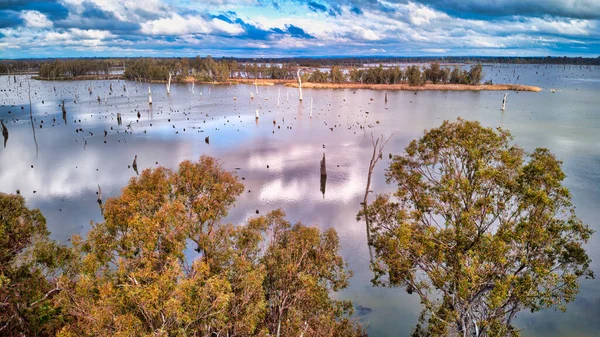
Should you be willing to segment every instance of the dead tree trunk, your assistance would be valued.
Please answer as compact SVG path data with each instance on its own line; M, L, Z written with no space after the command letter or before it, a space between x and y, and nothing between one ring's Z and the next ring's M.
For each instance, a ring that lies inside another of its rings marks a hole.
M377 163L382 157L383 150L385 146L389 141L391 139L392 135L386 139L382 136L376 139L371 134L372 141L373 151L369 166L367 181L363 202L362 202L364 217L366 223L367 239L370 247L371 241L371 223L368 211L368 195L372 192L370 188L372 177L373 172Z
M302 85L300 71L302 69L298 69L297 73L299 86L299 100L301 101L303 100L302 89Z
M168 82L166 86L167 91L167 95L171 94L170 93L171 83L172 74L169 72Z

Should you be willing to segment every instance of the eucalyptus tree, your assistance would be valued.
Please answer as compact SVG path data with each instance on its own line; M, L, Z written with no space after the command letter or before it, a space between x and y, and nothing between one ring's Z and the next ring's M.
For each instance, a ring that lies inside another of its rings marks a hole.
M406 75L409 85L414 86L418 86L423 84L424 82L423 76L419 67L415 65L412 65L406 68Z
M325 72L321 72L318 68L311 73L309 79L308 77L308 82L319 83L326 83L328 79L329 75Z
M476 85L480 83L483 77L482 65L479 62L478 64L471 66L471 67L468 74L469 80L469 84L474 85Z
M567 302L573 301L578 291L580 277L594 277L589 267L590 260L584 248L593 231L576 216L569 191L563 184L565 177L560 161L547 149L537 148L529 154L514 144L509 131L482 127L479 123L460 119L455 122L445 122L409 144L404 155L394 157L386 173L387 182L398 185L393 195L380 195L359 216L367 216L371 224L369 241L376 253L372 264L375 285L404 288L407 292L419 296L423 309L414 336L518 336L520 331L513 325L515 316L522 310L537 311L552 307L564 310Z
M346 76L340 68L339 66L332 66L329 76L332 83L342 83L346 81Z

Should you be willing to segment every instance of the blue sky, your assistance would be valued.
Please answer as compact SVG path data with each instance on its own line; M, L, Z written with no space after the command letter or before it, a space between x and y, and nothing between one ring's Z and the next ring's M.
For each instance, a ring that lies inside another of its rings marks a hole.
M434 56L457 55L505 56L582 56L597 57L600 53L600 0L306 0L19 0L0 0L0 58L123 56L192 56L200 55L250 57L323 56Z

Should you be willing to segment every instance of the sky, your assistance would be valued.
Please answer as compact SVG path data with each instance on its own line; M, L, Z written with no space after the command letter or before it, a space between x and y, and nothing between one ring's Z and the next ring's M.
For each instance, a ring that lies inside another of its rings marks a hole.
M197 0L0 0L0 58L94 57L179 56L287 57L306 56L572 56L596 57L600 56L600 0Z

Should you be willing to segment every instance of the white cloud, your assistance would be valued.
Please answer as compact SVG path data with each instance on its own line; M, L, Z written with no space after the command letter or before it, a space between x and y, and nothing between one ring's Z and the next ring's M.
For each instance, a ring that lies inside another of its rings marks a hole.
M215 18L210 21L207 21L200 17L196 16L182 16L174 13L169 18L162 18L146 22L141 25L141 32L145 34L154 35L176 35L199 34L207 34L215 32L224 33L230 35L237 35L243 33L243 29L239 25L226 22Z
M560 20L556 19L552 20L548 19L533 18L525 22L532 32L543 32L567 35L590 35L593 31L595 24L588 20L578 20L574 19L564 20Z
M410 22L415 25L418 26L431 23L433 21L448 18L446 14L436 11L429 7L411 2L410 2L402 8L407 12Z
M141 25L141 32L145 34L156 35L182 35L194 33L207 33L212 32L205 21L199 18L189 17L191 18L184 18L177 14L174 14L170 17L146 22Z
M146 16L154 16L158 17L162 16L166 13L170 13L172 9L165 5L162 0L59 0L70 9L70 15L78 15L84 12L84 3L90 4L106 12L110 13L116 18L121 21L139 22L147 19Z
M114 36L111 32L104 30L97 30L93 29L85 30L74 28L73 28L69 30L73 35L74 37L84 39L104 39L113 38Z
M114 35L108 31L104 30L85 30L74 28L68 30L63 32L50 32L46 34L45 41L71 41L76 42L80 40L102 40L115 37Z
M211 22L212 27L218 31L220 31L226 33L230 35L238 35L244 32L244 30L237 24L232 24L215 18Z
M380 40L381 39L374 31L370 29L366 29L362 27L353 27L353 35L358 38L365 40L372 41Z
M25 21L26 26L34 28L49 28L53 26L53 24L46 16L38 11L31 10L23 11L21 14L22 19Z
M447 53L448 51L448 49L438 48L426 48L421 50L424 52L433 53Z
M269 49L270 47L268 44L264 43L261 42L261 43L250 42L245 44L245 47L252 48L265 49Z

